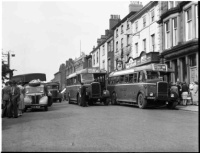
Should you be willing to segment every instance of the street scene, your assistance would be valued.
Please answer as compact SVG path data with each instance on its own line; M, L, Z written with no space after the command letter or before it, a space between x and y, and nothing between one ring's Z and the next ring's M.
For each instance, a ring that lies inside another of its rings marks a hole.
M12 119L8 120L3 118L2 123L2 151L7 151L44 152L48 151L63 152L198 152L198 112L178 109L179 110L169 110L165 107L146 109L139 109L135 106L126 105L106 106L98 103L93 106L85 107L81 107L75 104L69 104L66 100L61 103L55 103L50 107L48 112L43 112L43 110L28 110L24 116L16 120Z
M2 51L1 118L1 152L13 151L22 152L133 152L199 152L199 123L198 119L199 107L198 77L199 73L198 30L198 1L101 1L65 1L2 1Z

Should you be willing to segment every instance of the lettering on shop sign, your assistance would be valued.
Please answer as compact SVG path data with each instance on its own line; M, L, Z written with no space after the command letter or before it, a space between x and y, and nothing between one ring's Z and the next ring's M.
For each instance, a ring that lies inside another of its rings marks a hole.
M131 57L128 62L127 64L126 62L126 69L136 66L136 60L133 60Z

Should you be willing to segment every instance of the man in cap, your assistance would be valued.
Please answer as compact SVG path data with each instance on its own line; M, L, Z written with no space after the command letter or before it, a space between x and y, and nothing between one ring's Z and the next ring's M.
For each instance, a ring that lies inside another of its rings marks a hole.
M17 85L16 81L12 81L11 84L11 105L9 107L9 112L8 110L9 116L10 117L12 117L12 113L14 113L14 118L17 118L18 116L18 103L20 96L20 89L21 88L17 87Z
M2 117L4 117L8 116L8 107L10 102L11 94L11 90L10 83L8 80L5 84L5 86L2 90L2 99L4 107L3 108Z

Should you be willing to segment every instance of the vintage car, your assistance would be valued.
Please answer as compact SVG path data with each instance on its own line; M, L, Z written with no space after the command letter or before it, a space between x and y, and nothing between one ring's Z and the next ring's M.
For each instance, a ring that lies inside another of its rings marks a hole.
M45 107L43 108L47 111L48 110L48 106L50 106L52 105L52 101L51 94L52 93L48 92L47 88L44 82L46 81L46 74L42 73L28 73L26 74L16 75L11 78L12 82L14 80L17 82L21 82L24 87L25 93L24 103L25 105L24 111L26 111L28 107L29 108L38 108Z
M50 93L52 94L52 98L53 102L57 102L55 101L59 100L59 102L62 102L62 94L60 92L59 87L59 83L57 82L49 82L47 83L46 84L47 88Z
M48 106L52 105L52 100L51 95L48 91L46 85L41 83L38 81L32 80L34 81L32 81L27 85L25 85L25 96L24 101L25 107L24 111L28 110L26 109L29 108L44 108L45 111L48 111Z

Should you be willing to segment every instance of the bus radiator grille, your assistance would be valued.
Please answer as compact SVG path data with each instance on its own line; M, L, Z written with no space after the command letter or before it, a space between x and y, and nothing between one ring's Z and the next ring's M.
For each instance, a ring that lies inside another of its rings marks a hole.
M168 84L165 82L158 82L157 85L158 89L158 93L167 93L168 91Z
M91 85L92 95L100 95L100 84L98 83L92 83Z

